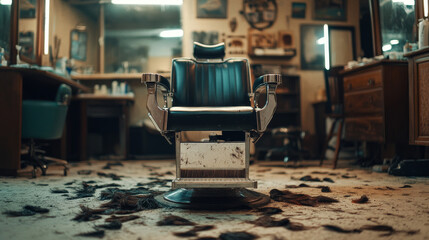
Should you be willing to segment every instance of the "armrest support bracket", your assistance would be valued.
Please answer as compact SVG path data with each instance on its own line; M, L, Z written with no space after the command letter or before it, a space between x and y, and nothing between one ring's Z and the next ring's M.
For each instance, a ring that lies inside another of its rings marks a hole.
M281 74L267 74L260 77L254 82L253 89L254 93L259 87L266 86L266 92L267 96L265 104L262 108L256 107L257 128L256 130L261 133L265 131L275 112L277 105L276 96L275 92L277 87L281 82ZM257 104L255 101L255 107Z
M171 145L171 140L167 133L168 108L163 107L162 109L159 105L157 99L157 93L158 87L162 87L167 93L167 95L170 90L170 85L168 80L164 77L158 74L148 73L143 73L141 82L146 84L148 92L147 104L146 105L148 112L149 117L155 126L160 132L167 140Z

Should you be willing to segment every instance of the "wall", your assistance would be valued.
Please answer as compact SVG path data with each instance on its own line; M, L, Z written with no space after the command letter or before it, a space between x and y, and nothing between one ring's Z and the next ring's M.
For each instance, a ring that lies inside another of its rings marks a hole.
M328 21L312 20L313 0L277 0L278 10L279 10L276 22L272 27L266 30L267 32L285 30L292 32L298 55L290 60L273 60L255 61L251 59L251 63L263 63L300 65L300 24L321 24L354 26L355 28L357 46L360 46L359 25L359 1L353 1L349 0L347 3L347 21L342 22L334 21ZM192 31L219 31L220 35L224 33L227 35L231 34L238 35L247 35L249 25L244 18L239 12L242 8L243 1L228 1L227 12L227 19L200 19L196 18L196 0L184 0L182 10L182 24L184 32L183 43L183 56L192 56ZM324 88L323 71L298 70L298 73L301 77L301 112L302 129L314 133L314 115L311 103L315 101L316 93L320 88ZM287 24L287 16L291 16L291 8L292 2L302 2L306 3L306 19L301 19L289 18L289 24ZM235 33L230 32L229 20L235 17L238 23ZM356 53L359 55L359 48Z
M50 18L49 45L53 47L54 45L54 37L57 36L61 41L58 57L63 57L70 58L70 33L77 25L82 24L86 26L87 36L88 36L87 55L86 61L75 60L75 66L93 66L96 71L99 67L98 61L99 57L99 48L93 46L98 46L99 28L98 22L92 19L67 2L60 0L50 0ZM43 65L50 65L48 55L44 55L42 61Z

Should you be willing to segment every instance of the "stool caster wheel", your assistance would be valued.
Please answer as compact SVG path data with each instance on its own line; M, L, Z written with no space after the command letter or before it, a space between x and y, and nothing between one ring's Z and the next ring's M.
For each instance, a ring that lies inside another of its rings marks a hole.
M65 168L64 169L63 175L66 176L68 175L68 170L69 169Z
M42 172L42 176L46 176L46 169L45 168L41 168Z
M33 168L32 173L32 178L36 178L37 176L36 172L36 168Z

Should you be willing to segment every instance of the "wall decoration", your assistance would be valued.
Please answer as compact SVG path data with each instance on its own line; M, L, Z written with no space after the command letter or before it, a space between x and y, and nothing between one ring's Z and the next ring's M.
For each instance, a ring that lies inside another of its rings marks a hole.
M226 18L227 16L227 0L197 0L197 18Z
M306 16L306 3L298 2L292 2L292 18L305 18Z
M300 35L301 43L301 69L306 70L323 70L324 66L324 43L323 38L324 36L323 25L301 25L301 37Z
M85 31L80 31L75 29L71 31L71 43L70 54L70 58L73 59L84 61L86 61L87 47L87 32Z
M278 37L276 33L272 33L255 31L251 31L250 33L249 31L249 47L253 48L270 49L277 48L277 43Z
M242 35L227 35L226 38L225 45L226 43L226 53L230 55L243 55L247 54L246 49L247 45L246 36Z
M252 57L265 57L290 58L296 56L296 50L294 46L294 42L292 33L287 31L283 31L275 32L277 31L269 32L265 31L249 30L248 37L248 54Z
M235 32L236 29L238 24L237 25L237 20L235 17L231 19L229 23L230 28L231 32Z
M322 1L318 0L314 0L314 19L319 20L345 21L347 20L346 14L347 10L346 5L347 0L326 0Z
M268 28L272 26L276 20L278 11L277 4L275 0L243 0L243 8L240 12L245 18L251 27L258 30L262 30Z
M286 31L280 31L279 34L279 47L284 48L291 48L295 46L293 37L292 32Z
M192 35L193 42L198 42L203 44L212 45L219 43L219 32L215 31L209 31L211 32L202 31L198 32L193 30Z

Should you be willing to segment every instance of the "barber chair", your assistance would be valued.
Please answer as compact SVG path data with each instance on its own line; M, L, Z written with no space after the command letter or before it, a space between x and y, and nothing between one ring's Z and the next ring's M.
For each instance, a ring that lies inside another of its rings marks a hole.
M23 100L22 105L22 139L29 139L29 147L27 156L23 160L23 165L33 165L32 177L36 178L36 169L40 168L42 172L42 175L46 175L46 171L50 162L64 166L64 175L67 175L67 161L65 160L44 156L45 152L37 146L35 140L52 140L61 138L63 131L70 99L71 95L71 88L67 85L61 84L57 91L55 101L37 100Z
M148 91L147 108L149 112L149 117L160 132L170 144L175 142L176 150L176 177L172 183L172 191L161 195L156 198L160 203L172 207L199 209L217 209L250 207L263 205L269 202L269 197L245 188L257 188L257 182L249 178L249 153L250 139L256 142L266 129L276 109L276 98L275 91L277 86L281 81L281 75L271 74L262 76L255 80L252 88L248 59L231 58L224 60L225 52L224 44L210 45L194 43L194 59L184 58L173 59L170 83L164 76L156 74L146 73L142 75L142 82L146 83ZM190 141L184 137L188 131L206 131L211 132L209 139L202 141ZM266 104L261 107L251 104L254 91L265 89L267 96ZM159 107L157 95L159 89L163 95L164 105ZM167 100L170 96L172 101Z

